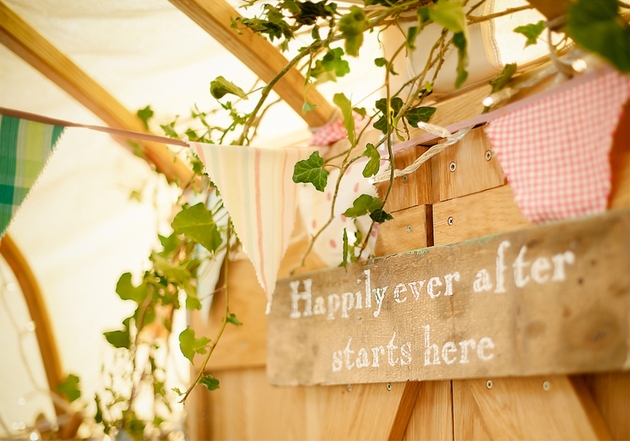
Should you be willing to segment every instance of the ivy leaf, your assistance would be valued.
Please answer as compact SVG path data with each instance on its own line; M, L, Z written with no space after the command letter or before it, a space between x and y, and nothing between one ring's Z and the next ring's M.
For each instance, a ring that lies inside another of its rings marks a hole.
M248 98L244 91L233 83L227 80L222 76L218 76L215 80L211 81L210 88L210 92L212 96L216 99L220 99L227 94L233 94L243 99L248 99Z
M231 323L237 326L242 326L243 324L243 323L239 321L234 313L230 313L226 318L226 322Z
M347 209L343 214L345 217L355 218L369 213L381 208L382 202L378 197L373 197L369 195L363 194L353 201L353 207Z
M385 58L381 57L374 59L374 62L377 67L383 67L388 65L389 63ZM393 70L393 65L392 65L389 70L390 74L394 75L398 75L398 73Z
M428 9L428 17L432 20L455 34L466 31L466 17L463 8L463 3L459 1L439 0L435 7Z
M363 171L363 176L367 178L373 176L379 172L380 166L380 155L378 151L373 144L367 142L366 149L362 155L369 158L369 160L366 165Z
M418 107L410 110L406 113L405 117L409 124L413 127L418 127L418 122L428 122L433 114L435 113L436 109L435 107Z
M545 28L544 20L540 20L539 22L521 26L516 27L513 32L522 34L527 38L526 42L524 47L537 44L538 38L541 34Z
M306 114L306 113L315 109L317 105L316 104L312 104L306 101L304 101L301 111L302 111L302 114Z
M419 7L417 10L418 17L419 29L418 31L422 31L426 25L430 23L431 21L429 13L430 8L426 7Z
M126 318L123 322L124 328L123 330L117 330L103 333L106 339L110 344L116 348L124 348L129 349L131 344L129 326L130 322L130 318Z
M466 68L468 64L467 43L466 36L464 32L459 32L454 34L453 39L453 45L457 48L458 52L457 76L455 84L455 88L459 88L463 84L467 78L468 74Z
M389 213L380 208L379 208L377 209L376 209L370 213L370 218L373 220L378 223L382 223L386 221L394 219L393 218L393 216Z
M137 111L137 115L138 117L142 122L145 128L145 130L149 130L148 121L153 117L154 113L150 106L151 105L149 105L144 108Z
M170 255L181 243L181 240L176 233L173 232L170 236L166 237L158 234L159 240L164 250L158 254L165 257Z
M415 49L415 40L418 33L419 29L417 26L413 26L408 29L408 32L406 40L406 44L408 48L412 50Z
M211 375L207 375L205 376L204 376L200 379L199 384L206 386L208 390L213 391L219 388L220 387L219 382L220 381Z
M325 73L329 73L329 79L335 82L338 77L342 77L349 73L350 71L349 63L343 59L344 52L342 48L335 48L328 51L321 60L317 60L313 69L311 70L310 75L315 78L322 78Z
M348 14L342 16L339 22L338 26L343 38L345 39L345 45L346 53L352 56L358 56L359 50L363 42L363 33L368 22L364 11L355 5L351 6Z
M163 130L166 136L167 136L174 139L179 139L179 135L178 134L174 129L175 122L171 122L171 123L167 125L163 125L161 124L160 126Z
M69 402L73 402L81 396L81 392L79 386L79 377L73 374L69 374L66 379L57 385L58 392L67 398Z
M299 161L295 164L292 178L294 183L312 183L317 190L323 192L326 186L329 173L323 167L324 162L318 151L314 151L308 159Z
M133 278L129 272L122 274L117 283L116 288L116 292L122 300L131 300L139 304L146 298L147 294L147 287L144 282L137 287L134 287L131 280Z
M630 73L630 26L619 16L617 0L579 0L571 4L568 14L567 22L569 35L579 45L588 50L596 53L610 61L616 68L625 73Z
M103 421L103 416L101 404L101 400L97 394L95 394L95 398L96 410L95 414L94 419L97 424L101 424Z
M195 332L189 326L185 330L180 333L179 338L180 347L181 351L186 358L192 363L195 353L202 354L206 353L205 346L211 341L205 337L195 338Z
M517 63L511 63L505 65L501 73L496 77L489 82L492 87L491 93L495 93L503 89L507 84L517 70Z
M189 283L185 282L184 284L184 288L187 293L186 304L186 309L189 310L200 310L202 306L202 305L199 299L195 293L189 292L189 289L186 289L187 285L189 287L195 288Z
M164 275L168 281L178 284L182 283L188 280L192 277L191 273L184 267L172 263L168 260L159 255L154 253L150 258L154 264L156 269Z
M179 388L175 387L171 388L171 390L179 396L182 396L184 394Z
M395 117L403 106L403 102L401 98L395 97L390 100L390 112L387 112L387 102L386 98L381 98L375 102L375 106L378 110L382 112L383 116L373 124L373 127L377 129L382 131L383 134L387 134L388 126L388 114Z
M211 211L207 209L203 203L199 203L191 207L184 208L176 215L172 223L172 227L177 234L182 234L188 238L202 245L208 250L212 252L216 251L222 243L222 239L212 215Z
M347 233L346 228L343 229L342 244L343 244L342 249L342 262L338 266L342 267L346 268L348 263L348 258L349 250Z
M338 93L333 96L333 102L341 109L343 118L343 125L346 130L348 139L353 147L356 143L355 125L354 122L352 105L349 99L342 93Z

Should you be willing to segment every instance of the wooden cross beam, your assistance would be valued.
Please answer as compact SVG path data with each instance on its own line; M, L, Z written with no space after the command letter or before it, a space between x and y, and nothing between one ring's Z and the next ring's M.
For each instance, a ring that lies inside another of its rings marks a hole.
M0 1L0 42L95 114L111 127L140 132L146 131L141 121L103 88L20 17ZM191 180L193 174L184 163L176 158L166 145L154 142L140 141L141 145L148 161L155 165L156 169L165 175L169 181L176 182L183 187Z
M233 54L257 75L263 81L268 83L288 64L288 60L269 42L256 34L248 28L238 30L231 27L231 19L241 16L238 12L223 0L171 0L169 1L183 12ZM305 92L304 86L305 78L296 68L292 68L275 84L274 91L312 127L324 125L330 120L334 113L334 107L312 86ZM305 98L309 103L317 105L315 109L303 114L302 109Z

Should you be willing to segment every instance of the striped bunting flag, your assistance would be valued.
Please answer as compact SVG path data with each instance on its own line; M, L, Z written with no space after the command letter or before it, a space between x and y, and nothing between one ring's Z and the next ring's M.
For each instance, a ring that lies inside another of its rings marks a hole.
M209 176L221 193L225 205L231 216L237 234L245 252L253 263L260 284L266 292L268 302L271 301L281 260L288 246L295 221L297 185L292 182L294 164L313 152L309 149L291 148L273 149L237 146L230 146L196 143L190 142L191 148L203 163Z
M44 124L8 116L0 115L0 238L4 234L14 216L39 176L52 152L64 129L62 126Z

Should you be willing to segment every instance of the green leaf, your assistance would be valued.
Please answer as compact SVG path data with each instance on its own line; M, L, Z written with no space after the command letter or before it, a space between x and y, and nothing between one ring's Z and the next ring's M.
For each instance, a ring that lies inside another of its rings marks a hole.
M393 218L393 216L387 212L380 208L379 208L377 209L376 209L370 213L370 218L376 222L378 223L382 223L386 221L394 219Z
M368 22L364 10L354 5L351 6L348 14L342 16L339 22L338 26L343 38L345 39L345 45L346 53L352 56L358 56L359 50L363 42L363 34Z
M428 9L428 15L430 19L445 28L454 33L466 32L466 17L463 8L463 2L457 1L441 0L433 8Z
M338 266L342 267L346 268L348 263L348 258L349 250L347 233L346 228L343 229L342 244L343 244L342 249L342 262Z
M159 255L155 253L151 255L151 260L154 264L155 268L164 275L168 281L172 282L176 284L180 284L184 282L189 280L192 276L190 272L184 267L177 264L172 263L168 260Z
M490 81L490 85L492 86L491 93L495 93L503 89L507 85L509 81L517 70L517 63L511 63L505 65L501 73L496 77Z
M413 26L408 29L408 32L406 40L406 44L408 48L412 50L415 49L415 40L419 30L417 26Z
M145 130L149 130L148 121L153 117L154 113L150 106L151 105L149 105L144 108L137 111L137 116L139 117L143 124L145 128Z
M395 117L403 106L403 101L400 97L395 97L390 100L390 112L387 111L387 102L386 98L381 98L375 102L375 106L378 110L382 112L383 116L373 124L373 127L381 131L385 134L387 134L388 128L388 117Z
M129 349L131 344L130 334L129 327L131 318L127 317L123 322L124 327L123 330L117 330L103 333L106 339L110 344L116 348L124 348Z
M306 101L304 101L301 111L302 111L302 114L306 114L306 113L315 109L317 105L316 104L312 104Z
M336 93L333 98L333 102L341 109L343 118L343 125L347 133L347 137L353 147L356 143L355 125L354 122L352 105L349 99L342 93Z
M219 388L220 387L219 382L220 381L211 375L207 375L205 376L203 376L198 383L208 388L208 390L213 391Z
M382 202L378 197L373 197L369 195L363 194L353 201L353 207L347 209L343 214L343 215L347 217L354 218L364 215L375 210L380 209Z
M186 299L186 309L189 310L200 310L202 306L201 302L198 298L194 296L188 295Z
M101 424L103 421L103 416L101 404L101 400L97 394L95 394L95 398L96 410L95 414L94 419L97 424Z
M237 96L243 99L248 99L244 91L233 83L227 80L222 76L218 76L215 80L211 81L210 88L210 92L212 96L216 99L220 99L227 94L232 94Z
M338 77L342 77L350 72L349 63L343 59L344 52L342 48L335 48L328 51L321 60L317 60L312 70L311 68L310 76L320 79L324 77L327 73L327 78L335 82Z
M73 374L69 374L66 379L57 385L58 392L67 398L69 402L73 402L81 396L81 392L79 386L79 377Z
M198 353L198 354L202 354L206 353L205 347L211 341L205 337L196 338L194 330L188 327L180 333L179 338L180 347L181 351L186 358L193 364L194 355Z
M625 73L630 73L630 27L619 15L617 2L613 0L578 0L570 6L567 19L568 31L571 38L579 45L588 50L596 53L609 61L619 70Z
M230 313L226 318L226 322L231 323L237 326L241 326L244 324L239 321L234 313Z
M133 278L129 272L122 274L117 283L116 292L122 300L131 300L139 304L146 298L147 294L147 288L145 282L141 283L138 287L134 287L131 280Z
M362 155L369 158L369 160L366 165L363 171L363 176L367 178L373 176L377 174L380 168L380 155L378 151L373 144L367 142L366 149Z
M525 48L526 46L537 44L538 38L541 34L545 28L545 24L544 20L540 20L539 22L531 24L516 27L512 32L523 34L526 38Z
M405 117L409 124L413 127L418 127L418 122L428 122L433 114L435 113L436 109L435 107L418 107L410 110L406 113Z
M188 238L200 244L208 250L212 252L216 251L222 243L222 239L212 215L211 211L207 209L203 203L199 203L191 207L182 209L175 217L172 223L172 227L177 234L182 234Z
M375 65L378 67L383 67L388 65L389 63L385 58L379 57L374 60ZM393 65L391 65L389 70L390 74L394 75L398 75L398 73L393 70Z
M178 134L174 129L174 122L171 123L167 125L163 125L161 124L160 126L168 137L175 139L179 139L179 135Z
M182 242L176 233L173 232L170 236L166 237L158 234L158 237L163 249L159 254L165 257L170 255Z
M292 178L294 183L311 183L319 191L323 192L326 186L329 173L323 169L324 162L318 151L314 151L308 159L299 161L295 164Z
M459 32L453 35L453 43L458 51L457 76L455 84L455 88L459 88L463 84L467 78L468 74L466 68L468 64L467 41L466 36L464 32Z
M179 388L175 387L174 387L170 389L178 395L178 396L182 396L184 394Z
M419 31L422 31L426 25L430 23L431 21L429 13L430 8L426 7L419 7L417 10L419 27Z

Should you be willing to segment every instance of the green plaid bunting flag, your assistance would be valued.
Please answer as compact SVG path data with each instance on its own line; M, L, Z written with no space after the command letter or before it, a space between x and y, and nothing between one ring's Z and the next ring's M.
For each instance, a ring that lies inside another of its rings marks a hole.
M39 176L63 131L64 127L46 124L0 115L0 238L4 234L10 222Z

